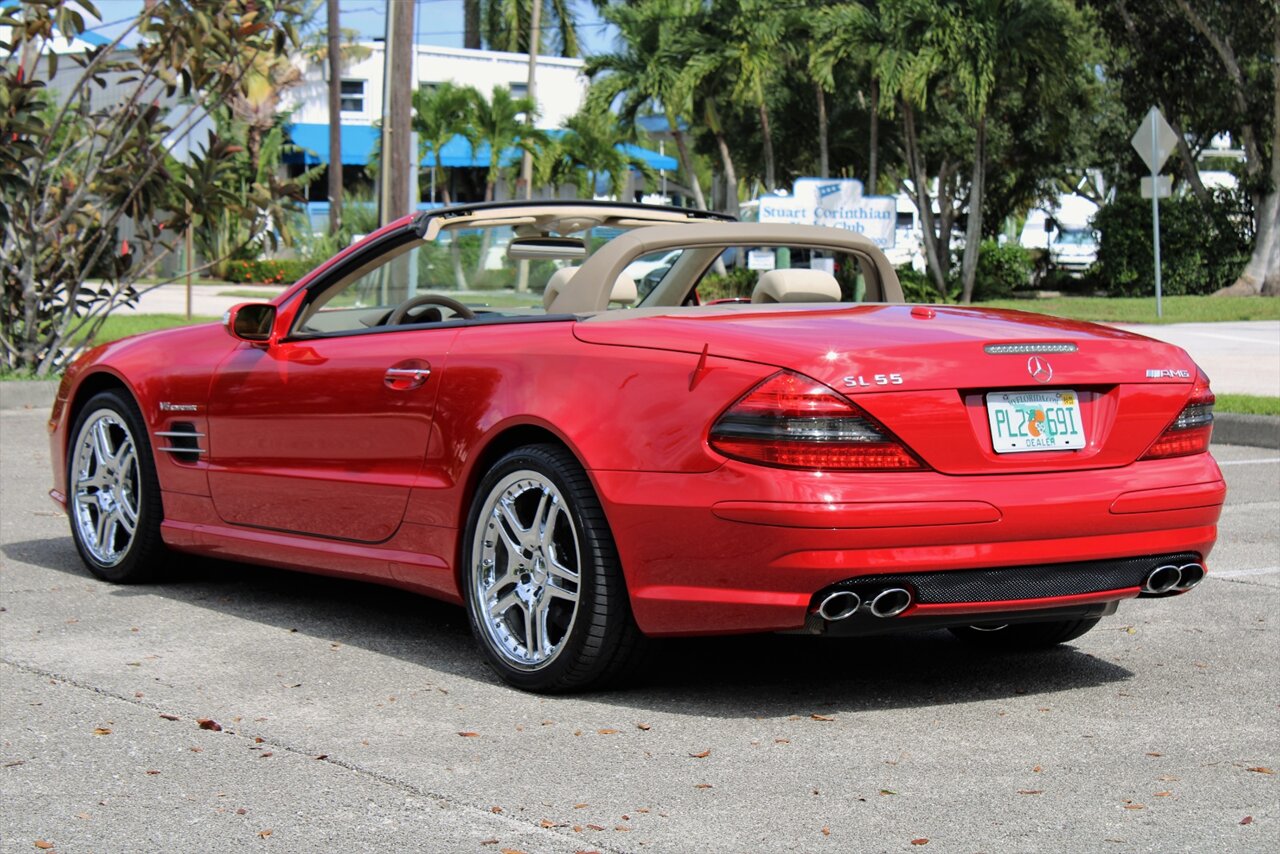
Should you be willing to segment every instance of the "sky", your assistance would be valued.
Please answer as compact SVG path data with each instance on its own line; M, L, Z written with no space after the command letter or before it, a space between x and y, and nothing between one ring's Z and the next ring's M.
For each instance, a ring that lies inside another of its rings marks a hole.
M365 38L384 37L387 2L414 2L418 5L415 19L417 43L461 48L463 37L462 0L340 0L342 27L357 30ZM133 20L143 6L143 0L92 0L103 18L100 26L89 24L93 31L107 38L113 38ZM579 33L585 53L592 54L604 52L611 48L612 36L607 25L601 21L590 3L577 0L572 5L579 18ZM322 6L317 13L317 26L324 27L325 13Z

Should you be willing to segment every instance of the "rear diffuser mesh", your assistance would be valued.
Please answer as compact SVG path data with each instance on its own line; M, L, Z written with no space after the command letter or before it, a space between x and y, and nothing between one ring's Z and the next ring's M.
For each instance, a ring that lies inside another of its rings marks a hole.
M887 587L904 587L914 592L915 600L921 604L948 604L1007 601L1086 594L1141 586L1147 574L1154 568L1167 564L1177 566L1202 560L1198 554L1187 552L1168 555L1157 555L1115 560L1016 566L987 569L941 571L864 576L836 583L824 591L847 590L859 593L864 599Z

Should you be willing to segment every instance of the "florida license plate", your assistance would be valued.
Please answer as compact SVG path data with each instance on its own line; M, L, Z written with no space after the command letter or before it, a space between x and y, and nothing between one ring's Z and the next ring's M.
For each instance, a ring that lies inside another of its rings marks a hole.
M1061 389L1049 391L1025 391L991 392L985 396L993 448L998 453L1080 449L1085 447L1086 439L1078 396L1073 390Z

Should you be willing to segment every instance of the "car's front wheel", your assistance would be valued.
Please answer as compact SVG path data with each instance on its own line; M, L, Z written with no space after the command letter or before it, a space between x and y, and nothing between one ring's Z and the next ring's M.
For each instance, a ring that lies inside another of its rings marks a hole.
M1000 625L976 625L950 628L951 633L962 641L990 648L1013 650L1043 648L1065 643L1080 637L1095 627L1101 619L1094 617L1070 620Z
M632 616L619 558L602 509L586 474L571 453L560 446L546 444L525 446L510 452L497 461L482 479L473 502L465 540L465 589L471 626L490 664L504 681L523 690L551 693L584 688L619 676L630 667L643 640Z
M73 538L82 560L96 577L116 583L134 583L153 579L166 553L159 531L163 513L158 482L143 419L134 401L124 391L110 390L95 395L83 407L71 431L72 440L68 450L68 510Z

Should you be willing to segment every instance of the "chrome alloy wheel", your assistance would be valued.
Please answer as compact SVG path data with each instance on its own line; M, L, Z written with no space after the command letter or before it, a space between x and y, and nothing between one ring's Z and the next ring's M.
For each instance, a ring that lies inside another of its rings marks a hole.
M581 588L581 557L578 533L561 491L542 473L524 469L509 474L491 488L482 510L471 549L474 597L471 606L490 646L515 668L528 671L538 670L550 664L565 647L577 613Z
M138 521L141 495L136 443L127 426L117 413L108 409L100 409L85 419L75 440L72 472L72 518L81 542L93 560L104 566L115 566L126 556L134 537Z

